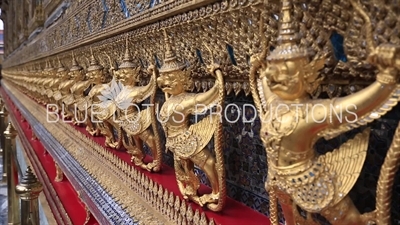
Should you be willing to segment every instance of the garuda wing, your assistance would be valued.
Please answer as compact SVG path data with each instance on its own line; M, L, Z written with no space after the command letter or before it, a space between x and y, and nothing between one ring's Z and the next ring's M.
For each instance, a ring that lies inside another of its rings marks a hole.
M189 158L205 148L205 147L210 141L214 134L219 122L220 116L215 114L211 114L203 119L197 123L191 125L188 130L174 137L168 137L166 147L177 155L182 158Z
M354 185L358 178L361 172L366 157L368 146L370 131L369 127L361 133L356 135L354 138L349 140L343 144L340 148L319 157L319 162L327 167L330 173L334 175L335 179L335 184L334 182L335 189L334 204L338 203L344 197L348 194Z
M365 160L369 137L370 130L366 129L363 133L356 135L354 139L349 140L338 149L318 157L306 171L284 177L285 183L285 188L292 196L295 203L303 209L312 212L316 213L320 211L336 204L346 196L354 185L358 178Z
M144 110L142 110L137 113L133 113L129 115L125 116L125 115L121 116L119 120L119 125L126 131L128 135L137 135L141 133L148 128L149 128L152 122L152 118L151 114L152 112L151 108L147 108Z

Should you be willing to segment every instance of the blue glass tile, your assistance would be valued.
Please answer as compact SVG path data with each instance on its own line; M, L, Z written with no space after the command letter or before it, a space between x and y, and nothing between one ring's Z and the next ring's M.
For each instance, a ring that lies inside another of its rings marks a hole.
M344 40L343 36L342 36L336 32L333 32L330 38L331 43L333 47L334 55L336 59L345 62L347 62L347 58L344 49L343 44Z
M91 8L89 8L86 20L88 28L90 33L92 32L92 29L90 21L91 12Z
M130 17L130 13L127 7L125 0L121 0L119 1L120 3L121 11L127 19L128 18Z
M104 28L105 26L108 14L109 8L108 8L106 3L105 0L102 0L103 8L103 16L102 21L101 28Z
M161 64L160 61L156 55L154 55L155 59L156 65L158 68L161 68Z
M158 5L159 0L150 0L149 7L149 8L153 8L157 3Z
M234 55L234 50L232 46L228 44L226 45L229 56L231 61L233 65L237 65Z
M196 49L196 54L201 63L204 64L204 61L202 57L201 51L198 49Z

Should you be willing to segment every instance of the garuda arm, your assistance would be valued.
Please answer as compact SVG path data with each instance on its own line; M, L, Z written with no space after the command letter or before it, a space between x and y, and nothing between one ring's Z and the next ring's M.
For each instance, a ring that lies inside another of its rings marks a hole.
M351 2L356 11L362 16L366 24L366 37L367 47L370 52L368 59L369 63L378 67L379 71L375 82L366 88L356 93L346 97L335 99L331 102L332 108L336 109L336 112L340 112L343 119L340 121L334 116L327 129L319 134L327 139L333 138L341 133L345 132L366 124L374 120L379 118L394 107L400 99L400 87L397 83L400 67L400 47L392 44L383 44L378 47L374 46L372 31L372 27L370 19L356 0L352 0Z
M140 103L151 96L153 94L155 94L155 91L157 87L155 74L153 74L150 79L149 83L147 85L143 86L137 86L128 88L120 92L121 97L119 98L124 98L131 99L132 103Z
M267 101L273 94L270 89L268 85L268 80L266 76L261 72L260 77L256 79L256 75L259 71L266 71L267 64L263 60L265 57L267 52L265 51L260 54L252 56L250 61L251 65L249 77L250 88L252 93L254 103L259 113L263 115L267 109Z
M201 113L207 110L213 106L217 104L220 99L220 91L221 85L223 88L223 75L220 69L219 70L219 66L214 64L214 65L208 67L208 72L217 78L212 88L206 92L197 94L192 98L188 101L182 102L182 106L185 111L184 113L190 114L194 114Z
M394 107L400 99L400 87L397 83L400 66L400 47L392 44L383 44L378 47L375 46L372 30L372 24L369 17L357 0L350 1L355 10L365 20L367 50L369 51L368 59L369 63L378 67L379 71L375 82L366 88L356 93L346 97L335 99L331 102L332 108L341 113L340 118L333 116L331 121L327 125L326 129L318 134L326 139L331 139L342 133L366 124L374 120L379 118Z

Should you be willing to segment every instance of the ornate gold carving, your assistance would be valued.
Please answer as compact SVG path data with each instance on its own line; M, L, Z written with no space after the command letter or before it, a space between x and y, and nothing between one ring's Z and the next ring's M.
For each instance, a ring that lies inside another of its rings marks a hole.
M115 2L106 0L107 16L104 25L102 23L105 8L102 2L91 0L79 3L79 10L71 10L77 7L75 1L70 10L66 10L68 14L62 20L58 22L61 25L52 27L47 30L48 35L41 36L39 42L34 44L36 49L30 47L25 51L32 52L29 62L35 58L32 53L36 51L45 52L58 48L59 51L68 45L74 48L80 45L89 43L89 38L97 41L105 37L114 32L119 33L141 27L149 19L160 19L164 13L174 13L187 10L197 5L200 6L213 1L207 0L196 1L192 0L185 0L178 2L153 2L153 6L159 5L157 9L151 8L143 8L147 5L150 5L150 1L140 1L140 3L133 3L136 11L140 4L141 13L130 14L129 19L122 18L122 14ZM72 23L76 28L73 36L61 35L59 33L66 30ZM7 60L9 64L18 65L17 55L21 56L21 52L17 52L12 58ZM85 40L79 39L85 35ZM24 59L29 59L25 55ZM205 11L203 9L202 15Z
M78 109L77 105L83 96L85 91L88 87L90 81L88 75L84 74L83 69L77 62L73 54L72 62L72 66L69 73L70 77L73 81L70 88L68 93L68 87L62 89L63 92L62 101L65 106L64 111L65 109L65 117L71 119L75 124L79 124L83 123L87 115L83 115Z
M184 92L189 86L190 81L188 76L190 69L184 71L185 65L179 61L173 51L165 30L164 29L165 41L165 56L163 65L158 71L153 65L151 68L154 74L161 73L157 81L159 86L166 95L166 99L160 111L160 115L163 127L166 137L166 148L174 153L174 165L179 189L185 199L193 201L202 206L206 206L213 211L218 211L222 210L226 198L225 189L225 175L221 143L222 141L222 109L224 98L223 76L221 71L217 65L213 65L208 68L211 75L216 76L217 80L214 85L209 91L199 94L191 94ZM200 184L198 179L194 173L194 165L200 167L208 177L211 183L212 193L201 196L196 195ZM195 124L189 125L188 115L198 113L212 107L216 103L219 112L210 115ZM206 146L214 134L214 138L216 157L214 157Z
M118 41L122 36L105 39L106 36L113 36L113 32L120 33L124 30L130 30L129 35L134 40L134 49L146 48L150 54L144 59L154 58L154 52L158 51L160 40L157 40L157 30L166 26L174 33L178 40L187 44L178 50L186 59L196 58L195 52L198 46L197 39L190 38L195 35L199 40L210 40L211 44L222 53L226 53L226 42L233 47L235 60L237 65L227 64L227 69L233 71L226 71L230 76L225 79L227 83L235 83L229 79L238 78L240 83L244 82L248 73L248 56L257 53L261 38L257 31L257 25L261 16L268 25L265 30L269 46L275 46L275 34L277 30L277 16L279 8L278 1L269 2L266 6L260 5L262 1L245 1L240 4L236 1L214 2L201 3L205 6L191 11L186 11L178 6L176 10L182 10L182 13L137 29L132 21L143 21L149 18L142 13L120 22L109 30L102 28L100 32L88 35L88 14L93 15L89 8L98 2L86 1L78 6L80 10L69 10L70 14L66 15L58 24L67 23L69 27L75 27L74 35L76 39L70 39L68 35L60 36L64 47L54 48L40 41L36 42L22 53L13 55L18 63L22 63L25 55L37 55L38 49L42 49L52 55L71 49L84 53L90 50L86 47L79 47L86 44L81 40L90 42L99 41L96 45L104 47L109 52L119 47ZM371 65L363 61L366 57L365 49L360 32L362 24L362 19L352 15L353 11L349 2L339 3L328 1L318 4L312 2L296 3L294 10L297 18L302 21L300 25L300 32L303 36L301 43L316 52L325 51L331 51L331 44L329 38L333 31L345 36L348 58L347 62L337 61L331 53L328 57L324 70L320 72L328 78L323 82L322 91L329 90L328 86L333 83L342 88L336 94L348 93L348 88L357 85L365 86L371 82L375 75L374 70ZM394 31L400 24L395 21L394 3L388 3L377 6L377 15L373 22L380 25L374 26L374 34L378 37L380 43L387 42L400 43ZM68 30L63 24L62 28L52 27L42 37L49 36L48 41L51 45L54 40L53 29ZM168 6L158 10L142 9L153 15L164 13L172 7ZM79 40L72 46L67 46L68 40ZM212 33L218 23L219 34ZM225 55L225 60L220 61L221 65L230 60ZM114 18L116 14L106 14ZM217 21L227 21L223 25ZM388 23L383 22L387 16ZM207 56L201 53L204 59ZM347 84L343 83L345 79Z
M41 107L37 107L37 104L17 90L12 89L8 81L3 81L4 87L8 89L35 117L41 123L51 132L55 139L61 143L67 150L87 171L92 176L114 197L117 202L127 208L125 209L133 218L138 218L141 222L150 223L176 224L179 215L186 215L187 210L181 213L182 203L186 204L183 208L187 209L186 203L176 196L171 192L169 192L168 198L162 197L161 192L168 192L152 181L141 172L120 159L110 151L103 148L83 134L77 132L71 125L62 122L54 123L46 123L46 110ZM170 215L174 215L172 218L165 214L161 214L157 206L159 200L162 201L164 205L169 205L169 209ZM200 224L208 224L206 216L203 211L201 215L201 220ZM160 199L155 201L149 201L148 199L152 194L155 198ZM150 183L153 183L153 188L150 190ZM81 146L88 146L86 149ZM156 192L155 187L159 186Z
M209 93L216 85L223 86L228 93L247 95L251 92L264 119L275 116L273 123L263 123L263 139L268 150L270 185L266 188L270 191L272 220L277 221L277 198L291 209L291 199L310 212L322 212L329 220L335 220L338 212L350 207L349 214L356 211L346 195L357 177L364 160L368 132L362 133L332 153L317 157L311 147L315 139L321 137L328 139L377 119L393 108L399 99L397 80L399 65L398 59L400 39L394 34L400 23L396 22L395 3L386 2L372 7L364 7L349 1L296 2L292 7L285 6L285 15L281 18L278 14L280 3L271 1L265 4L260 1L229 1L195 1L200 5L189 5L194 1L162 2L157 9L135 8L140 12L125 20L115 4L109 8L110 18L104 25L100 21L102 8L99 1L74 1L67 13L58 25L46 30L34 42L12 55L5 63L4 77L25 88L24 92L43 104L52 102L48 94L55 96L53 83L58 83L57 79L50 78L55 72L49 68L56 56L62 61L71 62L69 50L73 49L82 60L91 52L86 44L98 41L89 47L96 50L100 62L103 54L110 58L121 60L120 54L126 35L136 57L131 63L145 67L155 59L169 63L170 58L157 55L163 45L160 29L167 27L176 45L178 55L186 60L191 67L185 71L195 82L184 87L190 91ZM345 105L354 103L358 108L356 115L358 119L351 123L335 122L320 128L319 132L309 135L309 146L299 146L296 152L291 151L293 144L310 124L304 124L304 116L310 113L310 109L318 104ZM330 176L329 172L341 170L340 157L345 157L355 167L348 171L350 180L343 185L326 185L323 191L332 191L328 197L315 199L318 204L311 204L292 193L295 187L302 187L301 193L308 196L313 185L318 185L318 180L323 178L341 180L342 173ZM123 172L124 164L113 155L101 155L117 163L116 177L130 180L131 187L157 206L160 195L150 190L156 186L139 174L126 178ZM333 56L331 43L327 40L334 31L346 37L347 62L339 61ZM223 83L215 82L201 66L214 55L226 74ZM63 92L63 101L68 100L70 106L83 97L89 81L79 78L70 92ZM168 147L172 146L177 153L184 157L192 156L193 152L186 152L181 140L194 141L195 132L189 128L187 134L169 140ZM314 173L312 181L289 185L289 179L298 179L315 169L321 173ZM140 165L143 154L135 140L128 144L133 152L138 152L134 162ZM163 63L164 73L181 74L175 73L174 68L182 69L184 65ZM137 85L146 86L151 75L141 70ZM183 223L184 218L179 218L184 212L177 213L170 203L170 217ZM278 19L282 18L281 28L289 32L277 39ZM304 104L280 111L278 105L289 103ZM302 36L295 45L284 38L296 34ZM133 131L149 125L154 119L149 119L133 127ZM360 216L362 221L373 220L375 213ZM315 100L325 91L332 100ZM200 51L204 42L213 50L209 53ZM300 117L301 121L289 121L281 123L283 118ZM174 12L174 16L155 21L167 12ZM283 169L297 163L302 165L289 172ZM108 144L118 147L118 139L123 136L119 135ZM300 22L297 27L290 21L291 17ZM115 78L124 66L120 65L118 71L112 72ZM111 59L108 66L103 60L102 66L112 69ZM297 212L289 212L295 218L301 220ZM76 71L85 71L92 67L88 65ZM361 143L358 148L350 146L350 143ZM386 182L384 178L388 173L381 173L382 182ZM85 162L83 166L89 170L91 164ZM311 223L308 217L299 223ZM344 94L354 94L344 98L337 98ZM71 109L66 116L75 117ZM187 3L191 9L179 7ZM266 25L258 31L257 24ZM376 82L364 89L376 77ZM12 48L16 48L19 43L14 41ZM372 35L379 46L375 48ZM149 189L143 190L146 180ZM249 84L246 79L249 73L251 80ZM323 212L312 207L325 208ZM268 52L271 47L276 47L274 51ZM126 34L114 35L128 30ZM366 97L371 103L365 105ZM284 187L278 191L274 186ZM186 175L177 170L177 175ZM106 0L109 7L113 2ZM90 172L97 177L100 173ZM286 81L283 75L290 75ZM382 199L381 206L387 201ZM260 54L261 44L264 48Z
M396 130L396 132L391 145L388 151L381 169L377 188L376 205L376 209L374 213L364 215L366 221L376 222L376 224L391 224L390 211L391 213L392 191L394 181L393 177L394 177L400 166L400 131L400 123Z
M368 222L368 217L361 215L347 195L357 179L365 159L369 135L368 129L332 152L321 156L316 155L312 146L318 137L330 138L365 123L360 118L371 118L371 114L377 110L381 111L371 119L378 118L390 109L399 99L397 95L398 89L396 82L398 75L398 69L399 47L394 45L382 45L376 48L372 40L371 25L368 17L356 0L350 1L357 12L361 14L366 23L366 37L370 63L378 67L377 81L363 90L343 98L336 98L332 100L311 100L308 94L312 94L321 80L319 71L323 68L326 61L326 55L316 55L313 60L309 62L309 54L305 48L299 47L299 37L296 23L293 17L294 8L292 1L284 0L282 3L278 44L274 50L269 53L265 45L263 51L251 58L250 78L252 94L262 122L261 136L267 151L268 171L268 179L266 183L266 188L270 195L271 207L271 219L273 224L278 225L277 208L277 199L280 203L287 224L310 224L310 221L297 216L297 205L309 213L320 213L332 224L364 224ZM329 113L338 113L348 119L342 121L333 115L326 117L328 109L333 109L337 111ZM343 107L353 106L352 115L345 113ZM314 110L316 105L321 105L318 110ZM260 75L256 81L256 74ZM304 133L309 134L305 138Z
M103 127L102 132L106 137L106 146L118 149L123 145L132 156L132 162L136 165L141 167L147 170L156 172L160 170L162 161L162 152L157 128L155 97L157 87L155 74L151 74L150 82L144 86L136 86L138 79L139 73L147 75L145 71L140 71L140 67L136 67L132 61L132 57L130 53L128 39L126 39L126 46L124 58L118 70L115 70L111 57L107 55L109 59L112 73L114 78L106 87L102 92L103 96L97 97L102 101L97 108L100 113L97 117L103 121ZM153 161L147 164L143 162L145 155L143 148L143 143L149 147L152 153ZM150 98L150 103L145 110L140 110L139 106L144 100ZM117 132L117 135L114 134L114 128Z
M52 185L44 185L44 192L46 192L55 198L53 202L52 198L48 199L49 204L57 210L52 212L56 216L54 217L63 218L66 224L71 225L72 225L72 223L68 215L65 210L64 206L62 205L60 200L55 190ZM47 175L47 174L43 172L44 170L39 162L39 160L34 152L31 145L27 143L28 139L22 138L20 138L21 144L23 144L24 148L25 149L27 154L31 157L32 161L27 161L28 165L32 166L32 164L37 166L36 167L37 171L36 169L37 174L36 174L39 178L39 179L43 181L44 184L49 184L52 182L51 181ZM13 114L10 118L13 123L13 124L17 124L16 129L18 133L23 133L23 131L19 126Z

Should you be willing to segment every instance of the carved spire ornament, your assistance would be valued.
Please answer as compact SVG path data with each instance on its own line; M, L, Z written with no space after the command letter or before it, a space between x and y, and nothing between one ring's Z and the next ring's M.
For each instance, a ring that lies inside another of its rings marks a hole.
M185 68L185 64L178 60L174 51L171 45L170 39L169 39L166 31L164 28L163 32L164 36L165 50L164 62L162 66L159 70L160 73L166 73L174 71L181 70Z
M77 61L76 60L74 52L72 52L72 67L70 69L71 72L74 71L82 70L83 68L80 66L79 65Z
M131 61L133 61L129 48L129 43L128 38L126 38L125 51L125 52L124 56L123 61L119 67L120 69L127 68L135 68L135 64Z
M95 56L94 55L93 50L94 49L90 48L90 54L91 52L90 60L90 64L87 70L89 72L93 71L100 70L104 69L104 67L100 65L99 64Z
M66 71L66 69L59 58L60 57L57 57L58 63L58 67L57 72L62 72Z
M282 0L281 21L277 40L278 46L268 55L267 60L270 61L290 60L301 59L308 59L308 54L306 50L298 46L300 40L299 37L299 32L298 27L293 19L291 14L293 10L293 4L287 0Z

